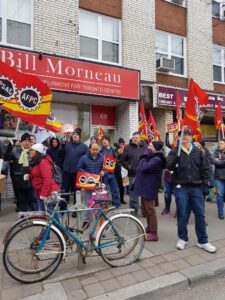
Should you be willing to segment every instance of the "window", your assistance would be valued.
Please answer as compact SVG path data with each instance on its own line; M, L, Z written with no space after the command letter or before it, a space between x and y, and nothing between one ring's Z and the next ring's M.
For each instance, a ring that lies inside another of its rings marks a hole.
M213 54L213 78L215 82L218 82L225 83L225 48L218 47L214 47Z
M161 31L157 31L156 36L156 59L159 59L160 57L164 57L175 60L175 70L169 73L172 73L180 75L184 75L186 74L185 61L185 40L183 37L171 34L166 33Z
M220 19L225 19L225 4L224 0L213 0L212 3L212 16Z
M109 18L99 15L87 12L81 11L80 14L80 57L83 58L90 59L118 64L120 64L120 23L117 19Z
M0 0L0 42L7 45L18 46L26 48L32 48L32 34L33 4L33 0Z

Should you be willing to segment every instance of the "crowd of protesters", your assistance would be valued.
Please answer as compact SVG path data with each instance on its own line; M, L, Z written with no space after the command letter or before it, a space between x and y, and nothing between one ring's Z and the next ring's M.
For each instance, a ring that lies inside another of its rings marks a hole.
M216 186L218 215L219 219L224 219L225 177L225 140L221 140L216 151L211 155L204 143L193 143L190 128L183 129L182 142L180 134L175 146L170 144L167 134L166 139L166 146L171 149L166 158L162 141L153 141L149 143L141 140L140 132L134 132L128 144L121 138L112 147L109 136L103 136L100 142L94 135L89 139L89 146L81 141L81 129L77 127L71 135L70 141L60 140L54 137L49 141L47 149L42 144L36 143L35 136L25 132L18 141L10 141L4 151L1 143L1 157L9 163L10 173L17 205L17 211L43 210L43 204L53 191L63 190L74 194L74 204L76 201L75 184L78 172L85 172L100 175L103 182L109 187L112 197L112 204L117 208L126 203L124 199L125 191L129 194L129 206L133 215L138 216L139 210L139 197L141 201L141 213L146 219L146 241L158 241L158 221L155 207L159 205L158 196L159 189L162 184L163 175L165 207L160 214L165 215L170 213L172 194L175 198L178 235L177 249L183 250L188 242L188 232L187 228L191 212L195 214L195 227L197 238L197 246L209 252L215 252L216 248L208 242L208 237L206 232L205 211L205 198L209 196L214 185ZM106 154L116 158L117 162L114 174L103 170L104 156ZM62 170L62 186L55 182L53 175L53 162ZM85 190L83 195L86 205L91 197L91 191ZM129 181L127 190L123 179L124 169Z

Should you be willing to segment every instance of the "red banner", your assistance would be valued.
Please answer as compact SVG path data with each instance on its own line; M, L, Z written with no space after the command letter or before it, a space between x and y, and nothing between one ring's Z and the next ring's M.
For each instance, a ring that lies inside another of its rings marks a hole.
M104 157L103 170L107 171L111 173L114 173L115 169L116 163L117 160L113 157L107 154L105 154Z
M58 57L45 54L41 54L0 47L0 60L12 67L17 67L24 73L30 74L38 76L41 80L45 81L51 89L81 93L86 94L98 95L128 99L139 100L139 71L135 70L127 69L94 63L87 62L65 58Z
M167 132L169 133L173 133L178 131L178 123L177 122L174 122L170 123L166 125L167 127Z
M100 175L93 174L84 172L78 172L77 175L76 184L76 188L91 190L94 190L96 186L97 183L99 183L100 177Z

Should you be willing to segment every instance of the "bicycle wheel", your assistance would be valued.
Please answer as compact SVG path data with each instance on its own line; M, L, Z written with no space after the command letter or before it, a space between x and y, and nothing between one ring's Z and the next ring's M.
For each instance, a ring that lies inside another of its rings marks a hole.
M144 228L138 219L130 215L121 214L119 215L115 215L111 217L112 225L109 221L105 223L101 229L98 240L99 252L104 261L108 264L115 267L120 266L128 265L134 262L138 259L142 252L144 247L145 237L145 232Z
M36 254L36 251L40 244L46 228L45 224L28 224L20 228L10 236L5 246L3 254L3 262L5 269L10 276L16 280L23 283L33 283L41 281L50 276L58 267L63 257L64 251L64 245L62 239L57 231L53 228L51 228L48 238L40 252Z

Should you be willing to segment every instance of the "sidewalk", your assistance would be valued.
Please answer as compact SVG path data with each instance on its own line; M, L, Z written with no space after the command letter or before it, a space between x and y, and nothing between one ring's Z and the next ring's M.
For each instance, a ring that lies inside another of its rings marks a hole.
M171 215L161 216L160 213L163 207L163 202L162 195L160 195L160 208L158 208L159 224L159 242L146 242L144 250L140 260L134 264L129 266L117 268L111 268L103 262L101 258L97 257L93 257L87 258L87 263L82 270L77 270L77 260L76 256L69 256L66 260L50 278L44 282L31 285L23 285L16 282L3 272L2 262L0 262L1 277L0 278L0 285L2 300L21 299L26 300L61 299L59 300L74 299L78 300L87 299L130 299L142 294L146 295L146 299L161 299L164 295L168 295L173 291L182 289L205 279L225 272L225 238L224 221L217 218L215 203L206 203L206 214L207 218L209 239L218 249L217 254L210 254L195 246L196 239L194 231L193 215L190 219L189 232L190 243L184 251L179 251L174 248L177 240L176 233L176 220ZM0 238L2 238L4 232L7 228L18 216L3 201L3 210L0 219ZM140 218L144 224L144 219Z

